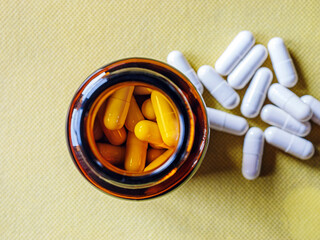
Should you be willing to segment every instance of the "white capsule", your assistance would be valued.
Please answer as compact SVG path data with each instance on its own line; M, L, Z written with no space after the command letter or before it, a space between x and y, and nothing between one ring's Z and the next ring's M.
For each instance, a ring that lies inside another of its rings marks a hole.
M247 131L249 126L247 120L239 116L215 109L207 107L207 113L209 120L210 128L220 131L240 136L245 134Z
M264 101L266 97L267 91L272 81L273 74L272 74L271 70L265 67L261 67L263 68L258 69L255 74L246 92L242 101L241 107L240 109L242 114L246 117L251 118L255 118L259 113Z
M254 74L257 69L261 66L266 59L268 54L266 49L263 45L259 44L253 47L249 52L240 62L236 67L230 74L227 79L229 85L236 89L240 89L244 88Z
M313 112L313 114L311 120L315 123L319 125L320 125L320 101L312 96L308 95L306 95L301 97L301 100L309 106Z
M206 65L200 67L197 73L200 80L210 93L224 108L228 109L232 109L238 106L240 99L239 95L237 94L233 88L229 86L225 80L210 66Z
M262 130L256 127L251 127L248 131L245 136L243 148L242 172L243 176L248 180L252 180L258 177L260 173L262 159L264 144L264 134Z
M311 126L310 122L300 122L283 110L273 105L269 104L263 107L261 113L261 118L264 122L282 129L290 133L303 137L307 136L310 132L311 130Z
M264 134L266 141L270 144L294 156L303 160L306 160L311 158L315 152L314 147L311 142L305 139L289 133L276 127L269 127L265 130Z
M254 44L255 40L251 32L247 31L241 31L232 41L227 48L215 63L215 68L218 73L224 76L228 75L245 55L251 48Z
M312 111L310 107L306 104L300 100L300 98L291 91L278 83L273 83L270 87L268 91L268 97L270 101L285 111L298 120L302 122L308 121L312 116Z
M278 37L275 37L270 40L268 44L268 49L273 68L274 68L275 73L279 83L284 86L289 88L295 86L297 82L298 78L297 73L292 60L288 51L282 39Z
M168 64L169 64L176 68L180 71L194 84L198 91L198 92L202 94L204 89L196 74L194 70L190 65L184 56L180 51L173 51L168 54L167 59Z

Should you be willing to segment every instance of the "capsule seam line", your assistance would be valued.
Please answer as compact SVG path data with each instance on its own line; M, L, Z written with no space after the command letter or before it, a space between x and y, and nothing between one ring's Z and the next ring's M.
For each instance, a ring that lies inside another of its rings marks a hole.
M284 64L283 63L289 62L293 62L291 58L284 60L274 65Z
M223 129L221 130L225 129L226 120L227 116L227 114L224 114L222 127L221 129Z
M285 152L289 152L289 150L290 150L292 145L294 141L294 136L292 135L290 139L288 147L286 148Z
M291 99L295 97L295 95L293 95L289 97L285 103L284 103L282 108L285 110L288 103L288 101L289 103ZM281 107L280 106L280 108L281 108Z
M214 95L215 91L223 84L225 83L223 81L215 87L211 92L212 95Z
M284 130L286 128L289 121L289 117L286 117L285 121L282 127L280 128Z
M123 99L121 99L117 97L112 96L109 98L111 98L123 101L124 102L129 103L131 102Z

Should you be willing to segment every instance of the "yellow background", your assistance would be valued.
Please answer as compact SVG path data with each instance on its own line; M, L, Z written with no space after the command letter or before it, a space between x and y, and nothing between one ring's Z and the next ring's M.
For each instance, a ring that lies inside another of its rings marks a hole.
M242 138L212 131L209 150L200 169L189 182L170 194L153 200L139 202L116 199L101 192L88 183L77 170L70 158L65 139L65 119L69 104L75 91L88 75L100 67L112 61L126 57L148 57L164 61L170 51L177 49L183 52L196 70L203 64L214 65L216 60L239 31L244 30L252 31L258 43L266 45L273 36L280 36L285 40L296 65L299 75L299 84L292 90L299 95L308 94L320 97L320 1L291 1L268 0L262 1L204 1L194 0L172 1L119 1L10 1L4 0L0 5L0 212L0 239L320 239L320 127L313 124L312 133L307 138L313 142L317 150L313 159L304 162L290 156L266 144L262 167L262 176L254 181L247 181L241 176ZM204 95L207 105L221 109L220 105L206 91ZM258 126L264 129L268 126L257 118L249 121L251 126ZM264 66L271 67L269 57ZM239 107L231 113L239 114Z

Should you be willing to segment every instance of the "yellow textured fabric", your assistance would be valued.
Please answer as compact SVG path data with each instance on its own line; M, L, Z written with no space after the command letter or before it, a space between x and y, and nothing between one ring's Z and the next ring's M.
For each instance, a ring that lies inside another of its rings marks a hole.
M315 144L316 155L310 161L300 161L268 145L265 146L261 177L254 181L246 181L241 174L241 166L243 138L212 131L209 149L202 165L196 174L190 181L168 195L152 200L139 202L116 199L99 191L83 178L74 165L67 149L65 138L65 119L69 104L75 91L87 76L100 67L114 60L132 56L148 57L164 61L170 51L177 49L183 52L195 69L204 64L212 65L240 30L252 30L258 44L266 45L273 36L280 36L285 40L296 65L300 81L292 90L299 95L310 94L320 98L320 4L319 0L214 1L185 0L177 1L155 1L151 0L129 1L4 1L0 5L0 109L1 113L0 122L0 239L320 239L320 127L313 124L312 132L307 138ZM207 105L221 109L220 105L205 90L204 97ZM264 129L268 126L257 118L249 121L250 125ZM271 67L269 57L264 66ZM240 114L239 107L231 113Z

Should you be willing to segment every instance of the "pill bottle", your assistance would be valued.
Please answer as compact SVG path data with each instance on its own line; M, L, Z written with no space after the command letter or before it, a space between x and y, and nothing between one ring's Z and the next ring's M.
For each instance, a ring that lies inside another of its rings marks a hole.
M86 179L99 189L106 193L120 198L137 200L157 197L169 192L188 180L198 169L206 153L210 133L204 101L190 81L180 72L174 68L162 62L144 58L128 58L111 63L97 70L85 80L76 92L71 102L67 116L66 133L68 147L72 158L76 166ZM173 153L166 162L151 171L135 173L126 171L109 164L101 164L102 160L94 140L93 131L94 121L99 109L105 99L118 89L125 86L141 86L152 89L156 89L164 94L175 108L179 124L179 137L177 145Z

